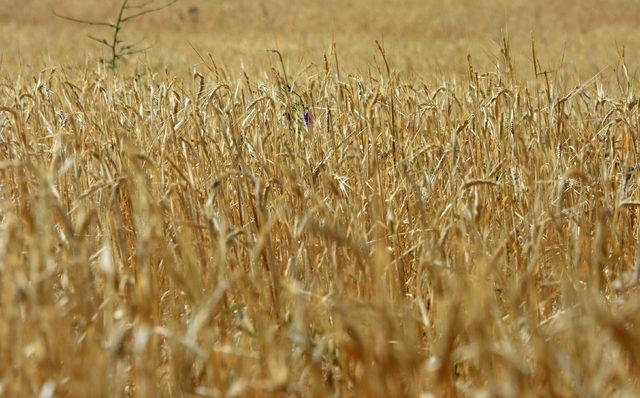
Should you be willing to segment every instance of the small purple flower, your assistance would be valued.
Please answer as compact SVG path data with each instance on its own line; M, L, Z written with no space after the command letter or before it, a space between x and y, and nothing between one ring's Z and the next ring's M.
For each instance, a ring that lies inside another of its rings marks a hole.
M304 112L303 119L305 126L305 127L308 131L309 127L309 113L306 109Z

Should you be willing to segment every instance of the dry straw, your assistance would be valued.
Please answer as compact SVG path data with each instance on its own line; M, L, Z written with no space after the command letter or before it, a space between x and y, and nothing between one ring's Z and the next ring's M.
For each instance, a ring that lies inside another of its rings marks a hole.
M381 70L352 77L327 58L324 69L311 68L300 74L287 72L286 56L263 78L245 75L238 79L215 64L196 73L192 82L149 76L132 79L112 74L72 74L48 69L32 80L2 86L0 101L0 217L0 390L7 396L273 397L282 396L426 397L431 396L635 396L638 392L640 353L638 281L638 195L635 175L626 169L637 162L638 109L631 85L607 86L597 77L570 91L551 73L517 77L505 40L497 71L480 75L470 63L468 79L433 84L405 80L392 69L380 44Z

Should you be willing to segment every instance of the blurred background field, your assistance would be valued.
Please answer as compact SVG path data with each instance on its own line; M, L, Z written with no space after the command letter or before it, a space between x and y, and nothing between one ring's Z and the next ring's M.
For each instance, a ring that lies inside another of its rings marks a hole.
M133 40L142 39L155 46L145 54L130 60L129 65L142 61L146 64L171 68L176 73L189 72L199 60L189 42L204 54L212 53L218 62L233 70L263 71L271 58L264 50L274 48L283 51L288 63L295 71L310 63L322 64L322 56L335 40L344 69L357 72L365 70L373 61L377 50L373 40L384 42L394 69L423 77L443 76L466 70L468 53L480 70L494 65L503 32L507 32L512 44L512 56L525 74L531 70L531 37L535 37L542 67L552 70L562 70L584 76L595 73L610 64L624 45L630 65L637 58L640 41L640 3L630 0L588 0L573 2L544 0L484 1L384 0L265 1L247 0L181 0L175 7L131 24L126 35ZM95 29L55 18L51 12L98 20L112 16L119 2L88 0L0 0L0 44L3 68L25 66L37 69L47 64L77 65L100 56L100 46L85 37L87 33L96 33Z

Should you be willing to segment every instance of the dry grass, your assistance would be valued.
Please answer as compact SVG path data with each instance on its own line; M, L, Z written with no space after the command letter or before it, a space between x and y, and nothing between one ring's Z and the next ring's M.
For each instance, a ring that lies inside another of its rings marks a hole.
M284 51L292 67L301 68L309 62L318 62L334 41L337 45L343 66L363 74L376 52L374 40L384 41L395 70L417 76L421 80L435 76L447 78L466 71L466 54L470 51L479 70L485 71L493 69L493 55L504 30L508 30L512 45L512 58L522 71L530 68L530 40L533 32L539 45L539 52L548 69L561 69L585 78L594 74L617 57L616 44L627 46L627 56L634 70L640 58L640 16L637 0L582 0L578 2L543 0L458 0L445 2L438 0L313 0L307 1L273 0L181 0L172 10L148 17L129 27L123 38L155 45L145 56L131 59L130 68L150 66L160 70L168 68L181 77L189 76L193 64L199 62L189 43L194 44L202 53L212 52L219 63L236 72L242 68L259 77L269 68L271 58L264 49L275 48ZM87 33L98 35L97 30L54 18L52 11L94 20L113 19L118 0L0 0L0 68L35 74L52 65L85 66L85 62L106 55L100 45L85 37ZM188 13L193 6L199 11L195 14Z
M0 83L0 349L0 396L277 397L416 397L637 396L640 392L640 232L637 172L640 118L636 84L621 54L596 76L545 70L519 67L507 40L496 49L495 68L484 70L471 62L454 67L467 72L446 80L408 78L398 72L381 47L362 74L350 74L356 63L332 53L313 65L296 68L273 52L260 74L225 68L206 58L189 79L158 71L108 73L92 68L49 68L31 78L5 72Z

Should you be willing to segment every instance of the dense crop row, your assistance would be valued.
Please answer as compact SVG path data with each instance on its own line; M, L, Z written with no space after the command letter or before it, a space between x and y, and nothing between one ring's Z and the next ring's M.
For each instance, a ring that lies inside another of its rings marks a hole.
M636 164L639 122L638 103L622 71L619 87L605 86L598 75L570 89L547 73L525 84L511 71L507 45L497 71L480 75L470 65L468 77L434 84L403 80L387 68L365 76L348 76L332 64L287 74L279 63L265 76L232 78L212 63L189 82L162 74L128 77L99 73L68 73L52 70L0 86L0 390L9 396L163 396L475 396L601 396L638 394L640 355L638 269Z

